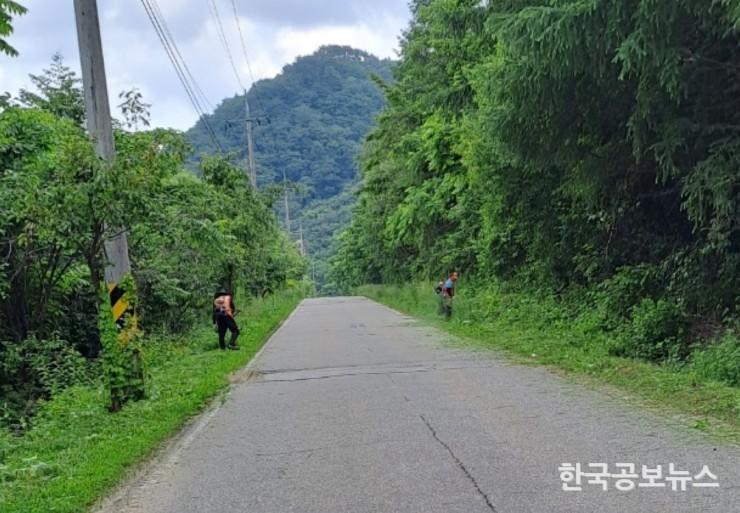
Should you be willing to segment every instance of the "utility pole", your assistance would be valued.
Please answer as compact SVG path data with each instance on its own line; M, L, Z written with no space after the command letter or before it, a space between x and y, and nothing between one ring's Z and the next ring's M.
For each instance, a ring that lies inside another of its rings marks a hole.
M305 251L305 246L303 234L302 222L302 218L299 217L299 242L300 252L301 256L305 256L306 252Z
M253 132L252 134L254 120L252 118L246 90L244 90L245 110L246 115L245 120L246 127L247 159L247 172L252 186L256 191L257 185L256 164L254 155ZM285 222L286 232L290 235L291 231L291 227L289 203L286 174L283 168L283 184L285 188L284 195Z
M94 140L96 154L112 166L115 159L115 150L102 47L98 12L96 0L74 0L88 133ZM122 283L131 270L128 249L126 229L116 229L117 234L104 242L104 251L106 259L105 276L113 321L124 331L132 329L125 320L130 307ZM105 335L105 331L101 331L101 342L104 351L119 351L131 358L125 369L115 368L116 380L110 380L110 411L119 411L127 400L139 400L146 395L141 354L137 349L129 347L121 347L117 337L111 339ZM104 365L107 374L114 371ZM122 374L124 379L120 380Z
M289 203L289 193L287 185L287 179L284 168L283 171L283 175L284 197L285 221L286 231L290 237L291 229L291 225Z
M74 0L74 5L78 37L88 132L94 141L97 155L109 164L113 164L115 157L115 150L101 39L98 12L96 0ZM115 236L105 241L104 246L106 260L105 277L111 296L115 321L125 313L126 305L120 299L120 290L115 291L122 280L131 270L129 257L126 231L122 228Z
M250 181L253 189L257 190L257 182L256 167L254 153L252 130L252 125L253 121L252 119L246 90L244 90L244 94L246 114L246 132L248 160L248 168Z

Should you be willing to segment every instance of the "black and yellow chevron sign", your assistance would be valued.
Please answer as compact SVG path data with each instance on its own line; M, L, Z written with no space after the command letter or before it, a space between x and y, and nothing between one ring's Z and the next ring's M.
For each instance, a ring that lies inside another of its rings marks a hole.
M124 314L128 310L129 306L128 302L124 299L124 290L115 283L110 283L108 286L109 295L111 304L111 308L113 316L115 322L119 321Z

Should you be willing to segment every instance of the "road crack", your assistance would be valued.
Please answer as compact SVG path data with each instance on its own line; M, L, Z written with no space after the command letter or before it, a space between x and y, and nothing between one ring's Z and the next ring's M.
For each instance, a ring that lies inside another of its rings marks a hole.
M491 498L485 493L465 465L453 451L449 445L439 438L436 431L429 421L422 414L420 417L430 432L432 436L441 446L445 448L466 477L473 485L477 492L482 498L491 512L496 513L498 512L492 502Z
M318 380L324 380L338 378L361 376L367 376L399 374L407 374L429 372L436 370L436 369L426 369L414 369L398 370L378 371L352 372L302 377L288 378L274 378L268 377L261 382L267 383L287 383Z

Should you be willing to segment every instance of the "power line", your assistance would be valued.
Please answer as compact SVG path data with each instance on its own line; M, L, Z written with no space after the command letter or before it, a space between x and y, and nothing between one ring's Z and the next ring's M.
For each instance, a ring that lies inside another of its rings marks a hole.
M248 54L247 47L239 18L235 0L231 0L231 3L235 21L237 28L243 54L247 67L255 97L260 108L265 116L267 115L266 110L263 105L256 84L255 76L252 70L251 63Z
M178 57L184 62L180 53L176 48L175 40L169 41L167 31L164 30L157 12L161 14L161 10L156 10L152 5L149 0L140 0L153 27L187 95L200 119L203 123L212 141L222 154L224 151L214 131L208 122L205 116L205 112L198 99L193 87L189 82ZM193 77L193 82L196 83Z
M231 0L231 4L235 22L239 36L242 51L251 82L251 90L256 99L263 116L267 116L267 112L261 99L248 54L245 38L243 33L235 0ZM284 165L282 168L282 177L284 200L285 226L286 232L290 235L291 229L289 199L289 192L287 184L287 177ZM266 132L270 140L274 152L277 146L273 131L268 129ZM244 91L246 101L247 91ZM267 118L268 123L269 125L269 118Z
M251 64L249 59L244 36L242 31L235 0L231 0L231 3L233 11L236 26L238 31L241 47L245 60L252 84L253 86L255 82L254 75L252 72Z
M193 104L197 114L202 115L203 109L195 96L192 88L186 78L182 67L163 29L156 12L149 0L142 0L142 3L148 16L163 47L175 70L177 75L185 89L186 93Z
M235 0L231 0L232 9L236 26L238 31L242 51L248 70L251 82L251 90L263 115L267 118L268 125L270 121L258 90L257 84L254 73L252 71L251 63L249 58L244 34L241 28L241 25ZM274 147L276 147L274 136L271 130L268 130L267 133ZM285 184L285 173L283 169L283 181ZM245 89L245 97L247 93ZM261 124L259 120L257 124Z
M181 54L176 44L173 36L169 29L168 25L160 8L157 0L150 0L152 3L156 11L155 13L160 21L162 26L176 53L186 73L199 96L203 106L205 106L211 112L215 110L213 106L206 96L191 72L187 63Z
M249 74L251 82L251 89L257 101L258 106L262 112L263 116L267 117L267 112L262 101L258 90L248 54L247 47L239 18L238 11L236 5L235 0L231 0L232 8L235 22L238 32L242 50ZM268 134L274 144L274 137L271 131L267 131ZM246 98L247 91L245 89L244 93ZM269 124L269 116L267 120Z
M235 77L240 88L240 90L246 90L241 79L231 52L221 20L216 2L215 0L211 0L208 3L209 10L216 24L217 32L218 32L223 46L226 53Z
M158 34L172 63L186 90L194 104L196 111L201 117L205 115L209 103L191 72L167 26L166 22L159 7L157 0L146 0L153 17L152 19L155 30ZM200 91L200 96L195 94Z

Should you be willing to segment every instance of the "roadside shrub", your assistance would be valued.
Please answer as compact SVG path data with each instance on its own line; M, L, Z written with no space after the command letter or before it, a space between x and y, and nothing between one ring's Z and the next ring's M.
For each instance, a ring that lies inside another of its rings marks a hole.
M631 310L630 322L621 329L610 351L614 355L645 359L657 362L671 359L676 360L683 360L689 355L689 348L687 340L688 323L686 313L675 303L664 299L654 300L650 298L645 298Z
M724 336L713 344L692 353L689 368L705 379L719 381L731 386L740 386L740 337L732 332L727 332Z
M627 267L621 267L614 275L598 284L590 296L601 318L600 323L603 328L609 330L617 329L629 320L631 311L643 298L652 297L657 293L658 271L655 266L645 264Z
M10 345L0 354L0 422L18 429L26 427L27 419L35 413L39 399L47 399L72 385L91 383L91 367L82 355L67 342L59 339L43 339L29 338L21 344Z
M44 394L51 396L73 385L84 384L90 382L89 368L86 360L68 342L57 339L40 340L32 338L24 342L25 354L25 359L31 371Z

